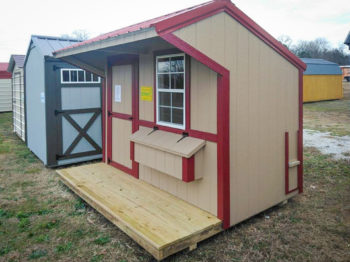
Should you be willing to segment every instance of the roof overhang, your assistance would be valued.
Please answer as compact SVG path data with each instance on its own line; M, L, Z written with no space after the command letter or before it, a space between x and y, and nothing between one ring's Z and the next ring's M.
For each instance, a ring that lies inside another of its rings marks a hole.
M119 35L102 40L74 47L56 51L54 54L56 58L63 58L74 55L87 52L91 52L91 51L103 49L111 47L125 44L142 40L151 38L159 36L155 30L152 26L151 28L141 29L137 31L128 33L127 34Z

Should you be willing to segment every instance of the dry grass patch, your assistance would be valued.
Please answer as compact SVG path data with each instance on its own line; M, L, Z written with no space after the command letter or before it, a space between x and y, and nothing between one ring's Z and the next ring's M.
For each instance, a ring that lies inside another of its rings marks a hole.
M350 135L350 83L343 82L344 92L344 98L340 100L329 101L325 101L309 103L304 103L304 128L321 131L322 132L329 132L333 135L342 136L346 135Z

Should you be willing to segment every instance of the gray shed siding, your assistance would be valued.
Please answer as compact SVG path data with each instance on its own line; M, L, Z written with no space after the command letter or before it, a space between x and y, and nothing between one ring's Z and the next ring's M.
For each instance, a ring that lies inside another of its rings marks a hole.
M26 108L27 140L27 144L28 148L42 160L45 165L47 164L47 155L46 150L47 146L46 141L46 123L45 98L42 102L41 95L45 95L45 79L44 58L38 49L32 45L33 48L28 55L25 67Z
M0 79L0 112L3 112L12 111L12 100L11 83L11 79Z

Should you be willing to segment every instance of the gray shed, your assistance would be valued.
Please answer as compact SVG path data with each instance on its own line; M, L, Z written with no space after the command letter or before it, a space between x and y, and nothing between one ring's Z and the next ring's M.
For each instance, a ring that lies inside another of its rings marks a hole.
M98 76L73 66L53 57L52 53L56 50L69 46L80 41L73 39L33 35L31 39L24 64L25 74L25 94L26 142L29 149L47 166L52 167L101 158L102 133L101 110L101 91L102 79Z
M24 65L25 55L11 55L9 63L7 70L8 72L12 73L12 79L11 83L12 89L12 99L13 121L13 131L25 142L25 123L24 100L24 71L23 67Z

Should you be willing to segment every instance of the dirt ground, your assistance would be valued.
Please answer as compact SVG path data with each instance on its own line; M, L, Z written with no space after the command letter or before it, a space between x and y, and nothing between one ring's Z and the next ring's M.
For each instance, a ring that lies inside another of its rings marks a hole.
M12 132L10 113L0 114L0 261L146 261L154 261L150 255L116 227L74 195L69 189L60 182L54 170L45 168ZM186 250L168 258L167 261L321 261L350 261L350 162L346 160L335 160L328 155L323 155L314 148L305 148L304 153L305 160L304 165L304 193L292 199L287 205L272 208L246 221L199 244L197 249L191 252ZM347 134L347 127L350 121L349 109L350 94L344 100L309 104L305 105L305 124L311 129L330 131L339 134Z

